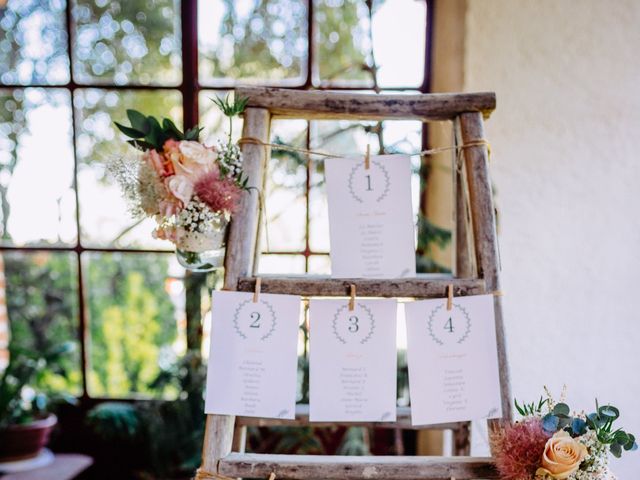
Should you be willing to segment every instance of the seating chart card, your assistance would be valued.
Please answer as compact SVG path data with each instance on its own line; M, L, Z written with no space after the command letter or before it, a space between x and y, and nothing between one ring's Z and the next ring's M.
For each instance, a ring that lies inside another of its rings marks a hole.
M260 294L257 302L253 303L253 293L231 292L218 292L213 292L211 340L208 367L205 412L209 414L220 414L294 419L297 377L297 346L301 299L297 296Z
M336 278L388 278L411 277L416 276L415 253L415 237L411 198L411 165L409 156L397 155L370 156L369 169L365 167L364 158L333 158L325 160L330 230L332 276Z
M421 425L501 417L501 404L495 331L494 300L492 295L454 297L451 311L447 310L446 299L425 300L405 304L407 328L407 342L412 425Z
M353 311L349 311L348 300L323 300L311 299L310 307L310 421L396 421L396 326L397 304L396 299L374 300L356 300Z

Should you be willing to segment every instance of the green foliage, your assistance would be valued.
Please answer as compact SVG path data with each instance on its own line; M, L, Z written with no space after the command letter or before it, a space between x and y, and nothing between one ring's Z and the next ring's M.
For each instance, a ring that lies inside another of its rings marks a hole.
M549 399L543 399L541 396L540 399L537 403L533 402L528 404L524 402L521 406L515 398L514 401L515 407L519 414L523 416L528 416L541 415L543 407L549 403Z
M628 451L637 450L638 446L634 435L626 432L620 428L614 429L614 423L620 416L619 409L611 405L600 406L596 398L596 411L587 415L586 418L571 415L570 407L565 403L557 403L546 415L542 416L542 426L547 432L552 433L563 430L567 432L573 437L582 436L589 429L594 431L599 442L609 446L611 453L616 457L620 457L623 450ZM516 400L515 407L522 416L541 415L543 406L551 404L549 399L541 400L537 403L519 405Z
M623 449L626 451L632 451L637 450L638 446L634 435L626 432L620 428L614 430L613 425L620 415L619 411L616 407L609 405L599 406L596 398L596 411L587 415L586 422L589 428L595 431L598 439L601 443L609 445L610 450L613 455L618 458L621 456Z
M127 109L126 112L131 126L126 126L114 121L114 123L121 132L132 139L127 142L139 150L145 151L153 149L161 151L166 141L172 139L177 141L186 140L198 141L201 128L195 127L183 133L182 131L177 128L173 121L167 118L162 118L162 123L153 116L146 116L134 109Z
M50 399L45 391L37 391L34 387L39 383L37 379L46 373L49 368L55 368L57 360L72 351L75 346L71 343L64 343L48 350L43 353L25 350L10 345L10 357L9 364L0 375L0 428L15 424L25 424L46 413ZM58 398L66 400L69 396L63 396Z

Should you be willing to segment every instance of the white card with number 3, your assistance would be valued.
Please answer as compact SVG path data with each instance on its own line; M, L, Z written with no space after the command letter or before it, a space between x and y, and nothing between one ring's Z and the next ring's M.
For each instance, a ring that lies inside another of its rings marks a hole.
M212 298L212 320L210 351L208 365L205 413L292 419L295 415L297 376L297 346L301 299L297 296L285 295L260 294L257 302L253 302L253 293L215 291Z
M353 311L348 309L348 300L325 300L311 299L309 315L310 319L310 421L396 421L396 327L397 303L395 299L373 300L356 299Z
M501 417L501 401L498 368L493 294L453 298L452 310L447 310L447 299L438 299L410 302L405 305L412 425L422 425Z
M401 155L370 156L369 169L365 165L364 158L332 158L325 160L325 170L329 211L331 271L334 278L387 278L416 277L415 248L415 234L411 195L411 162L409 156Z

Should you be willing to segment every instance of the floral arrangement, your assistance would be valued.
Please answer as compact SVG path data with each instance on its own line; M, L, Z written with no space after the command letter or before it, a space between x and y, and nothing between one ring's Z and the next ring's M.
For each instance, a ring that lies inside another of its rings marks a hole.
M240 149L232 140L232 118L244 110L248 99L236 99L233 103L227 98L214 100L216 104L229 119L229 132L226 141L219 140L216 146L206 146L198 140L202 128L194 127L183 134L169 118L159 120L152 116L147 116L135 110L127 110L130 127L114 122L118 129L132 140L127 141L139 151L139 155L127 155L112 162L108 169L120 186L133 216L138 218L153 217L158 224L153 233L154 237L168 240L175 244L179 259L185 267L195 270L208 270L220 266L224 252L226 226L239 204L243 190L247 190L247 178L243 175Z
M571 412L570 407L562 401L555 403L547 391L548 397L535 403L521 405L515 402L516 409L523 418L518 422L509 425L491 434L491 443L500 477L505 480L614 480L615 476L611 472L608 465L610 453L619 458L623 451L632 451L638 449L634 435L613 426L620 414L618 409L611 405L599 405L596 399L596 410L588 414Z

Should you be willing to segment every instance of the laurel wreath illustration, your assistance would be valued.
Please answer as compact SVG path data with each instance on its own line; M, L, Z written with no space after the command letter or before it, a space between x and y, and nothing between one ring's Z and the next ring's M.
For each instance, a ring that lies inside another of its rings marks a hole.
M375 329L375 320L373 315L371 311L367 306L360 303L356 303L360 308L365 311L370 321L370 328L366 336L361 339L359 344L364 344L371 339L374 333ZM346 344L347 340L339 334L337 327L338 319L342 311L348 307L345 304L337 309L332 322L332 328L334 335L341 343Z
M269 311L271 318L271 324L270 328L264 335L260 337L260 340L265 340L271 336L276 329L277 321L274 309L270 303L264 300L260 300L260 303L266 307ZM248 338L245 333L241 330L239 322L239 317L240 313L244 306L253 301L250 299L248 299L240 303L239 303L235 311L233 319L234 328L238 335L245 339L249 339Z
M445 307L444 305L440 305L432 310L431 314L428 321L428 331L430 336L436 343L440 345L444 345L444 343L436 334L433 329L433 325L435 317L438 311ZM458 304L454 303L452 307L459 309L462 313L466 320L466 328L464 333L457 342L459 344L463 343L468 337L470 333L471 329L471 320L466 309Z
M381 162L373 160L371 163L379 168L385 178L385 187L382 193L376 198L376 202L379 202L384 199L387 195L390 189L390 177L386 168L382 164ZM364 166L360 163L353 166L348 178L348 188L349 192L354 199L360 203L363 203L363 199L358 195L355 192L353 183L354 181L355 174L358 169L359 168Z

